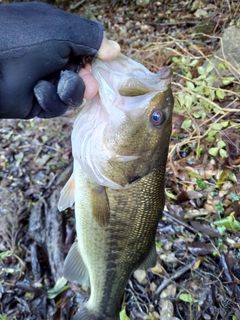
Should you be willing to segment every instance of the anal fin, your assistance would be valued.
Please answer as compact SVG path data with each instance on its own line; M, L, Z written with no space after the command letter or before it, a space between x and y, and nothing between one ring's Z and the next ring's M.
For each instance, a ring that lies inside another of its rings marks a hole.
M156 246L155 241L154 241L151 247L151 248L142 264L140 265L138 269L147 269L155 267L157 259Z
M91 188L91 199L92 213L95 219L100 226L103 227L108 225L110 216L110 211L108 198L105 187L101 186L96 186L92 187Z
M74 203L74 199L75 183L73 175L73 173L70 178L65 185L61 191L60 198L58 202L58 210L61 211L65 210L66 208L71 207Z
M83 260L80 252L79 247L77 242L75 242L70 249L66 258L64 262L64 269L63 274L65 278L71 282L74 282L80 284L85 289L89 287L89 280L88 271L86 266Z

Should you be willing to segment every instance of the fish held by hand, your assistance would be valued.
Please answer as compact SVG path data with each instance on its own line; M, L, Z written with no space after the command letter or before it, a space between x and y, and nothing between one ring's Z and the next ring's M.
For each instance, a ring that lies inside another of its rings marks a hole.
M156 74L152 73L142 65L120 54L118 58L107 63L97 59L92 66L93 75L97 79L99 86L98 94L84 106L75 122L72 134L72 148L74 160L74 170L70 179L62 191L59 203L59 209L63 210L75 203L75 209L77 240L70 250L64 264L64 275L69 281L79 283L84 287L91 286L91 294L89 300L74 316L74 320L119 320L120 307L125 287L130 276L136 269L153 267L156 261L155 236L157 225L164 207L164 179L171 129L173 102L173 98L171 90L171 78L172 72L170 68L163 68Z

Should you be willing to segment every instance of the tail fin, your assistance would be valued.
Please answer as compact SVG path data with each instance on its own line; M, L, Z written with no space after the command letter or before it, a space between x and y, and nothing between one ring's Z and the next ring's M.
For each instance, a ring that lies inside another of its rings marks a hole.
M103 318L95 315L91 312L85 307L82 307L82 308L78 310L78 311L73 318L73 320L103 320Z
M90 311L88 310L86 306L85 306L78 310L78 311L73 318L73 320L119 320L119 315L118 315L114 317L110 317L103 315L105 314L100 315L96 315Z

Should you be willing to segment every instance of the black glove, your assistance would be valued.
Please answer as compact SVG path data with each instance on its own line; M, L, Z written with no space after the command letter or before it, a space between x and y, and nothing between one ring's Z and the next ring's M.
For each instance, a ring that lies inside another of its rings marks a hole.
M103 28L100 24L68 13L49 5L38 2L30 3L17 3L0 5L0 19L1 23L0 32L0 118L19 118L28 119L36 116L44 118L56 117L61 115L67 110L68 106L79 106L82 102L85 89L84 81L76 74L80 68L83 56L88 57L95 57L103 39Z

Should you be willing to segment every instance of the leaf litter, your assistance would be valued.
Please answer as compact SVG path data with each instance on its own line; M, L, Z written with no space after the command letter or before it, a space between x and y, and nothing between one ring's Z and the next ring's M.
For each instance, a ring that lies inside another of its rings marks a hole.
M240 189L239 82L233 63L219 56L217 65L210 62L221 45L224 31L229 24L237 24L240 8L238 1L191 2L177 1L111 1L109 5L106 1L72 2L70 11L103 22L108 37L119 42L124 53L137 60L153 71L157 71L162 65L171 65L174 71L173 88L175 99L175 109L166 178L166 203L163 219L159 222L156 239L158 257L157 266L150 270L135 272L129 281L123 299L121 319L159 319L163 320L192 319L240 319ZM81 287L67 282L61 278L64 259L75 237L73 210L67 210L62 214L56 210L60 190L71 174L72 166L70 135L76 113L72 112L58 119L21 121L17 120L1 120L0 133L0 194L1 198L0 219L0 319L70 319L78 305L87 301L89 295ZM69 8L65 1L58 3L64 10Z

